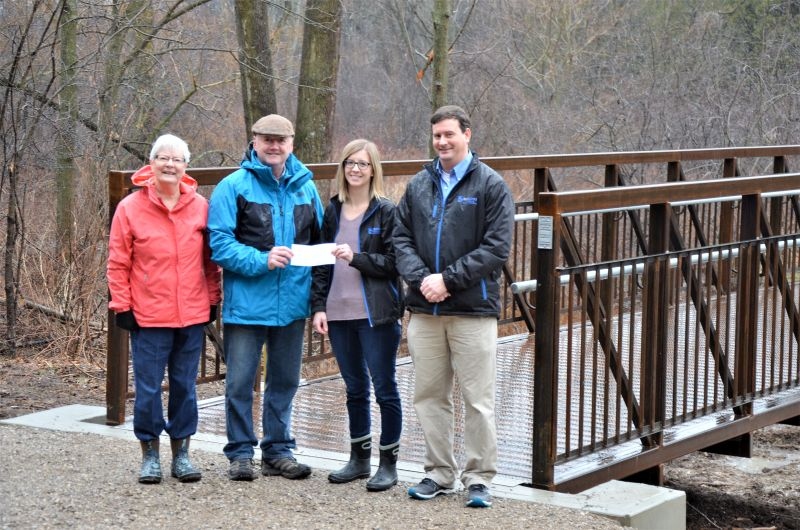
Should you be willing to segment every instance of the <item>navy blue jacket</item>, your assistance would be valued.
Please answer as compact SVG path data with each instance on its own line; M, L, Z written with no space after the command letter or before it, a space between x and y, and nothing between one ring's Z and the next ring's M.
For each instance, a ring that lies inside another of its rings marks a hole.
M473 159L463 178L456 184L444 200L435 160L411 179L396 210L395 245L398 271L408 286L406 303L410 311L438 315L467 315L500 316L499 281L503 265L508 258L512 240L514 217L514 204L512 194L501 176L484 164L473 153ZM430 304L420 292L422 279L433 273L441 273L446 287L451 296L436 304Z

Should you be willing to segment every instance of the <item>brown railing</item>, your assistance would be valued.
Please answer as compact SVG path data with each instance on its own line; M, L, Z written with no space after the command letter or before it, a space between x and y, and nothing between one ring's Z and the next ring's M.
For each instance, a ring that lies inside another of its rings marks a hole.
M562 491L579 491L608 480L638 475L660 483L663 463L687 453L727 442L721 450L749 457L751 430L800 417L800 228L800 173L574 192L539 194L538 263L535 280L512 285L516 293L535 291L536 307L532 485Z
M529 289L512 290L510 284L535 278L537 269L538 219L534 206L539 193L555 190L557 183L562 186L617 186L641 179L666 180L738 176L743 161L751 164L756 175L768 163L775 172L786 171L786 156L800 155L800 146L778 146L668 151L513 157L492 157L481 159L503 174L517 192L518 220L513 243L513 252L504 272L504 310L501 321L509 332L532 331L539 318L535 311L534 291ZM641 218L628 212L605 212L599 219L588 219L572 225L577 235L573 240L581 245L570 250L581 264L622 256L644 256L645 229ZM131 395L129 383L129 357L127 333L114 327L113 315L109 314L107 392L107 424L118 424L124 422L126 398ZM218 325L207 329L211 347L201 361L199 382L224 378ZM109 199L111 215L119 201L130 191L130 171L111 171L109 175ZM732 242L726 231L734 222L733 212L729 220L723 215L697 207L689 224L711 219L720 224L720 229L709 233ZM383 168L387 179L406 177L417 172L426 160L385 162ZM308 328L305 361L313 362L330 358L329 348ZM189 170L202 187L212 186L236 168L203 168ZM336 164L310 164L317 180L332 179L335 173ZM601 237L604 230L613 230L615 225L622 235L615 243ZM559 319L564 319L569 310L561 310ZM581 448L582 453L597 447ZM610 242L605 249L600 241Z

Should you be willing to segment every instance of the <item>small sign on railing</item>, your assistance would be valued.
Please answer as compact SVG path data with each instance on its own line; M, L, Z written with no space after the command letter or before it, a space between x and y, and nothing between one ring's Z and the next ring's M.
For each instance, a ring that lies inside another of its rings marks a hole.
M538 221L538 240L537 249L552 249L553 241L553 216L546 216L540 215Z

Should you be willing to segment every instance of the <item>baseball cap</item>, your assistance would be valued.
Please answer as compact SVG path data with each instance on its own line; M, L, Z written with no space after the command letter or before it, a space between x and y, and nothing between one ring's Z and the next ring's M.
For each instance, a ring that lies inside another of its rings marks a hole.
M271 114L261 118L254 123L251 129L252 133L257 134L279 136L283 137L294 136L294 130L292 122L282 116L275 114Z

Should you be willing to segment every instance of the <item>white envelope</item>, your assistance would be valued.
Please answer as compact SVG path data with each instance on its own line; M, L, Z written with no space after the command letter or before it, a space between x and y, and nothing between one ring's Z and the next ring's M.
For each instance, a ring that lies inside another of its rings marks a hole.
M335 247L335 243L325 243L316 245L307 245L293 244L291 248L293 255L290 264L294 266L315 266L335 263L335 258L332 253Z

